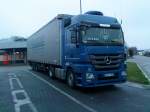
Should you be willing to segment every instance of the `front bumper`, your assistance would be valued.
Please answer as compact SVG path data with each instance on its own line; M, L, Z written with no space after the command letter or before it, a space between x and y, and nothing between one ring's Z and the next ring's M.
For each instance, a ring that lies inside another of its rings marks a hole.
M121 75L122 71L125 71L126 69L124 65L121 66L118 70L104 71L95 71L92 67L91 65L75 65L74 67L74 71L76 74L75 79L76 77L76 81L75 81L77 86L84 87L95 87L100 86L111 85L119 83L123 83L126 82L127 78L127 76L123 76ZM86 77L86 73L89 73L87 72L93 73L94 77L94 79L93 79L89 81L89 80L87 81ZM107 77L104 75L109 73L113 73L114 74L113 78L111 75L111 77Z

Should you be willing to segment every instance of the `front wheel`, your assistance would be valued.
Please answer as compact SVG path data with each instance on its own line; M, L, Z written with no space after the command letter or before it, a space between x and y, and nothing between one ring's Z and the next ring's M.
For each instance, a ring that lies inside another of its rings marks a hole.
M69 87L74 88L75 86L75 77L73 72L71 71L70 70L67 74L67 83Z

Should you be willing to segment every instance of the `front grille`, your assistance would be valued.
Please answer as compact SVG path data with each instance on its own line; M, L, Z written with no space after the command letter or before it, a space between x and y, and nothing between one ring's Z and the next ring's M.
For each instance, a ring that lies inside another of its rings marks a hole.
M97 54L99 55L95 54L91 54L93 55L90 55L90 59L91 63L94 67L96 71L103 71L114 70L119 69L120 65L123 60L123 55L121 54Z

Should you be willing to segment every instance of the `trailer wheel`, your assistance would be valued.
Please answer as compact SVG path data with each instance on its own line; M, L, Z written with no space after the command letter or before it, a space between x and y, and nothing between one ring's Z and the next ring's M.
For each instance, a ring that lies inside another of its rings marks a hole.
M54 79L55 77L55 75L54 68L50 68L48 72L50 78Z
M32 65L32 70L35 71L35 67L36 66Z
M34 70L33 66L31 66L31 69Z
M38 71L38 65L35 65L35 71Z
M72 71L68 71L67 76L67 83L69 87L74 88L75 86L75 80L74 73Z

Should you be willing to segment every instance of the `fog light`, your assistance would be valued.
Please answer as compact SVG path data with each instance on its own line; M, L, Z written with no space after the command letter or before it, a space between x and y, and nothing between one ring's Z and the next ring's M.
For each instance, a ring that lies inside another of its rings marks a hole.
M86 73L86 80L90 80L94 79L94 77L93 73Z
M124 70L121 74L123 76L127 76L127 74Z

